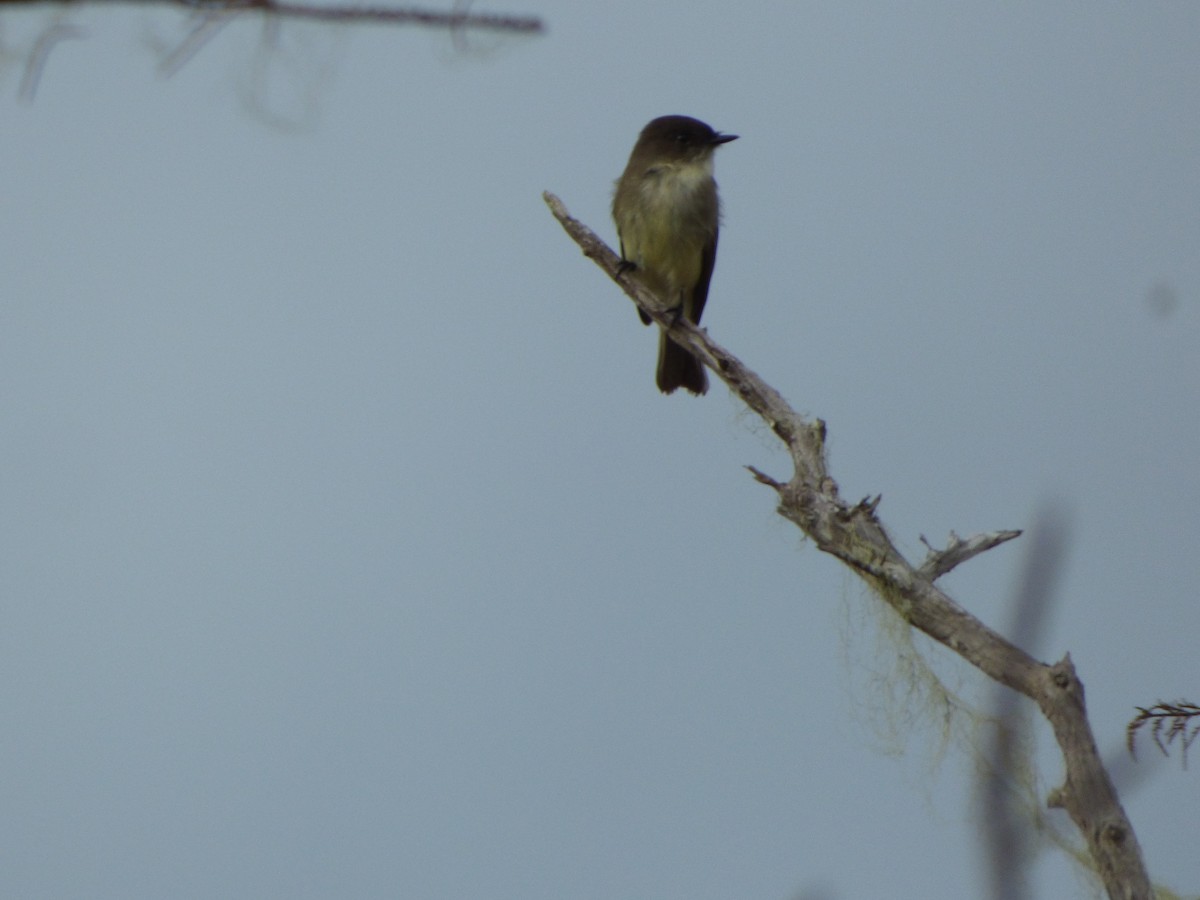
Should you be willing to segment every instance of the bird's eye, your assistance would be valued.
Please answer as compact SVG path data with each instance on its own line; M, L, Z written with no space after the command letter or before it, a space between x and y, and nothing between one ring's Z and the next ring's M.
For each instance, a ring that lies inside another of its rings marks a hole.
M674 141L680 144L684 144L687 143L689 139L687 134L682 132L677 132L674 136Z

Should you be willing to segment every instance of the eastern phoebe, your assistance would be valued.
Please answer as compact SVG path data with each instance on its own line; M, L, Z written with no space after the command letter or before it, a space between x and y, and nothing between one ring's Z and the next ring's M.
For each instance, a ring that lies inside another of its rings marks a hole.
M623 263L635 272L647 288L693 323L699 323L707 297L717 249L720 209L716 183L713 177L713 152L718 145L734 140L738 136L717 133L705 123L691 117L674 115L653 119L642 131L614 191L613 210ZM707 377L699 360L663 332L661 336L656 380L660 391L669 394L681 386L697 396L707 392ZM648 325L652 319L639 308L640 319Z

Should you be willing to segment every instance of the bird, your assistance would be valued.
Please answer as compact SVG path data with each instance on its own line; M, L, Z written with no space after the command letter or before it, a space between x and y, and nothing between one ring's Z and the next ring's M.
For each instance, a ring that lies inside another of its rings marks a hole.
M612 211L619 239L622 269L631 270L648 289L693 324L699 324L706 303L717 250L720 219L720 202L712 169L715 148L736 139L738 135L720 133L698 119L682 115L668 115L653 119L641 130L624 171L616 183ZM702 363L682 346L670 339L665 331L661 334L655 383L665 395L682 387L695 396L707 392L707 379ZM638 312L643 324L650 324L651 318L640 307Z

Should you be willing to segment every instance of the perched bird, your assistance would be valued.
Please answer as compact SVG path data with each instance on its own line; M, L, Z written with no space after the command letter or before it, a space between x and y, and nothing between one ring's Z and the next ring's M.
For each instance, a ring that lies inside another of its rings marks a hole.
M713 173L713 156L715 147L736 139L737 135L720 134L698 119L672 114L651 120L640 133L623 174L617 181L612 206L624 265L635 272L644 285L691 322L698 324L705 305L716 256L721 206ZM661 336L656 379L660 391L669 394L681 387L698 396L707 392L707 380L702 364L685 348L671 340L664 332ZM644 324L652 321L644 311L638 310Z

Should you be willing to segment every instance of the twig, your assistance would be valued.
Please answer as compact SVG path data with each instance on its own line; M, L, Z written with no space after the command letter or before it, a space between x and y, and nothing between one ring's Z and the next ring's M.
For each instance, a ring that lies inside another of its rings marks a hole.
M85 34L83 29L73 25L62 23L56 23L41 34L33 46L26 64L18 91L18 100L27 103L33 101L44 68L50 53L57 44L65 40L82 38Z
M918 571L931 580L936 580L960 564L1003 543L1021 536L1021 530L1005 530L974 535L964 540L951 530L946 548L937 552L922 534L920 539L930 551Z
M1186 769L1188 749L1200 734L1200 722L1192 723L1194 719L1200 718L1200 705L1181 700L1174 703L1159 702L1150 708L1137 707L1139 714L1127 725L1127 745L1130 755L1136 758L1135 745L1137 732L1148 723L1152 723L1151 730L1152 739L1164 756L1169 755L1168 746L1177 739L1182 749L1183 764Z

